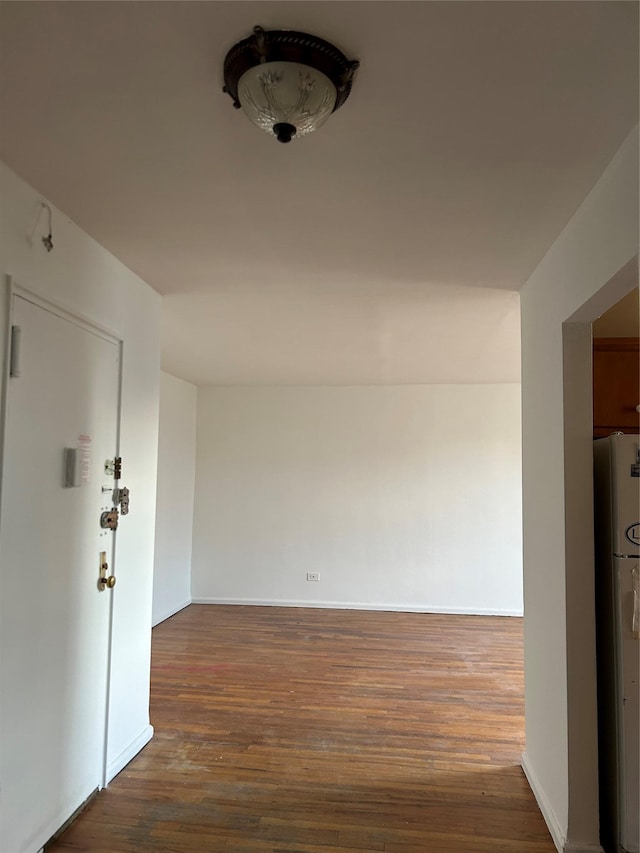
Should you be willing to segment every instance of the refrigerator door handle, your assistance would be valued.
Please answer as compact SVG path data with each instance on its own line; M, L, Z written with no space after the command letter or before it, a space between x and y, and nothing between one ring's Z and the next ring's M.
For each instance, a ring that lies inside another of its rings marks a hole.
M640 639L640 567L636 565L632 571L633 606L632 627L632 636L636 639Z

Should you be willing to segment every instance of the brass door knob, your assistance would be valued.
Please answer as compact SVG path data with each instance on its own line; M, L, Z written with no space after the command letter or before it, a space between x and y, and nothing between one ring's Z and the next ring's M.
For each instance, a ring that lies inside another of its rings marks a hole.
M98 582L98 588L102 591L106 588L112 589L116 583L116 577L113 575L107 577L107 572L109 568L107 560L107 551L101 551L99 557L99 570L100 574Z
M98 588L102 591L106 588L112 589L116 583L116 577L112 575L108 577L103 574L98 581Z

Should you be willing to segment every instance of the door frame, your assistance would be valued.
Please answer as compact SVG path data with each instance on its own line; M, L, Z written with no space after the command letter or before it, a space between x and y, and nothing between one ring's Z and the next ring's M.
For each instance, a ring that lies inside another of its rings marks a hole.
M12 330L14 314L14 297L19 297L61 319L71 323L117 347L118 357L116 432L115 455L120 456L124 347L124 342L113 330L94 321L89 317L41 296L35 291L18 283L11 275L5 275L5 330L6 334L0 405L0 531L2 525L4 502L4 461L6 457L6 429L8 414ZM113 618L113 596L109 597L107 645L107 671L105 721L99 788L105 788L109 780L107 771L112 658ZM117 531L114 531L111 560L114 568L117 560Z
M596 667L596 632L594 520L592 370L592 322L638 285L638 258L637 254L622 267L582 305L562 322L563 368L563 387L565 579L566 599L568 749L568 838L599 838L599 796Z

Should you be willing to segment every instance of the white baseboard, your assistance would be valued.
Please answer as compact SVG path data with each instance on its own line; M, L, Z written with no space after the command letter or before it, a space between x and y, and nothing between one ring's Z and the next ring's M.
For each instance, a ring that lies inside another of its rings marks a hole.
M181 603L162 612L158 617L154 617L152 621L152 627L154 627L188 606L192 603L190 598Z
M522 756L521 765L527 779L549 830L555 845L559 853L564 853L566 841L566 837L560 826L559 822L539 781L532 767L525 750Z
M64 802L58 804L54 813L32 836L25 839L21 828L19 835L22 836L20 843L20 850L27 851L35 850L42 853L50 840L61 831L92 797L99 790L89 782L89 790L85 787L76 790L72 796L65 798ZM3 828L8 836L14 835L12 828L7 825ZM11 841L6 843L12 845L11 850L18 849ZM6 824L10 823L7 816ZM4 853L5 847L1 848Z
M456 615L469 615L523 617L523 610L506 610L463 608L432 606L427 604L423 605L413 605L394 603L386 603L382 604L366 602L322 601L262 599L205 597L192 597L191 604L218 604L256 606L301 607L328 609L341 609L400 612L437 613Z
M559 853L605 853L599 843L577 842L567 840L565 833L561 830L559 822L538 779L525 751L522 756L521 765L549 830L555 845Z
M107 765L105 784L106 785L123 769L152 738L154 731L153 726L148 725L132 743L127 747L114 759Z

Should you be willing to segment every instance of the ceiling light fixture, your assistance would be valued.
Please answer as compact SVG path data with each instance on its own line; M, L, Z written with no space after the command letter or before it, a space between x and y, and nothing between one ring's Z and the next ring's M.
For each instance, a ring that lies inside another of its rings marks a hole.
M224 91L230 95L236 108L242 108L252 122L284 143L317 129L346 101L351 91L353 76L360 62L349 60L333 45L317 37L302 32L278 30L266 31L256 26L253 35L237 43L228 53L224 62Z

